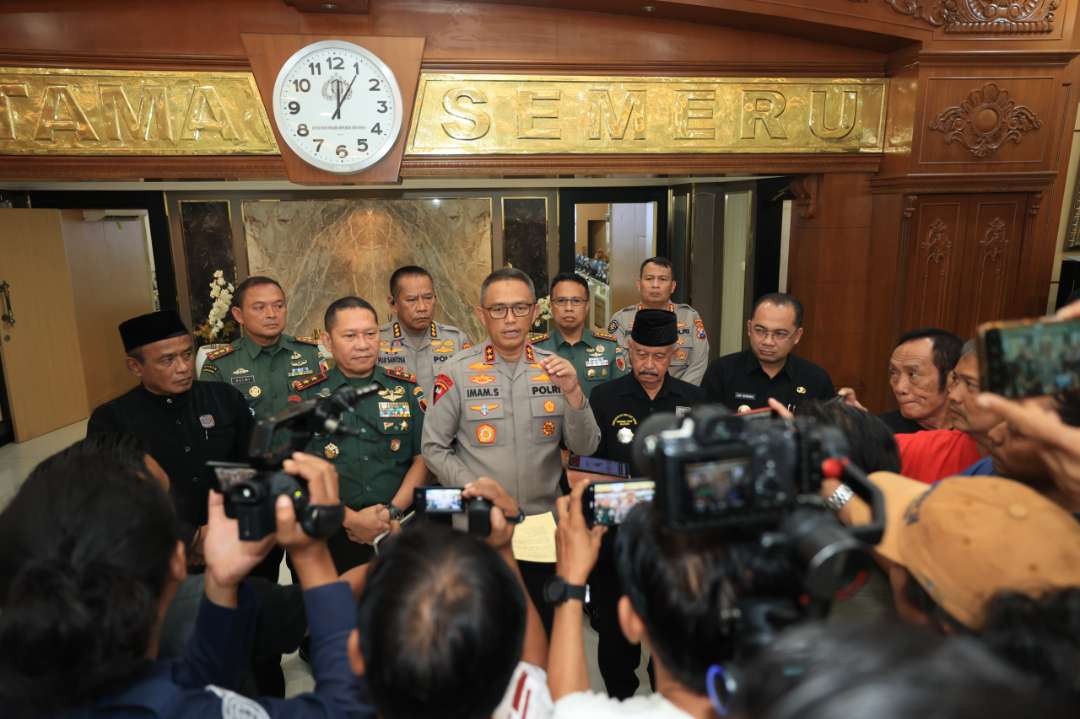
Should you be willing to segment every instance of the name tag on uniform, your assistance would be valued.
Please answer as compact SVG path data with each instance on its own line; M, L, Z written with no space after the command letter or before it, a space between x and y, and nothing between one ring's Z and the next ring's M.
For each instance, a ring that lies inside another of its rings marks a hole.
M379 359L380 364L387 364L398 363L405 364L407 359L403 355L397 354L383 354Z
M586 359L585 367L605 367L609 366L610 362L606 357L600 356L591 356Z
M733 396L737 399L755 400L757 395L748 393L740 392L735 392Z
M230 383L234 385L238 385L249 384L254 383L255 379L253 375L249 374L243 375L230 377Z
M406 402L379 402L379 418L393 418L410 417L411 415L409 404Z

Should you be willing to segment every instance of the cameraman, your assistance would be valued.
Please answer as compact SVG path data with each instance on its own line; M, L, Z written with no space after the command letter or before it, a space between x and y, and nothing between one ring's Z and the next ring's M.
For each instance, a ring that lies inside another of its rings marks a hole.
M349 586L338 582L325 543L308 537L298 526L290 500L281 497L276 505L277 542L288 549L299 572L312 636L316 692L288 701L273 699L249 700L232 692L249 655L256 600L242 580L274 546L275 536L259 542L240 542L237 521L226 519L222 495L209 493L205 540L206 588L194 635L183 659L156 661L165 611L186 575L185 549L178 537L178 519L162 486L124 460L82 441L38 465L0 516L0 673L0 702L7 717L34 717L59 714L87 717L127 716L139 711L161 717L344 717L371 716L346 661L346 638L354 626ZM308 455L295 454L282 469L307 481L313 503L326 504L337 502L337 475L328 464Z
M706 676L710 666L730 658L733 648L730 635L720 617L733 609L734 594L728 579L729 563L721 544L665 529L651 504L637 505L620 527L616 547L617 567L624 593L619 602L619 622L628 641L645 643L653 656L657 694L632 697L623 701L590 692L582 634L583 614L579 597L565 598L556 609L549 658L549 686L556 703L553 717L621 718L634 713L662 718L713 717L713 711L706 691ZM557 500L559 522L556 536L558 553L557 573L572 589L585 584L598 556L604 527L587 528L580 503L587 482L581 482L569 496Z
M436 524L422 523L387 539L370 568L358 609L359 638L350 638L349 651L353 671L364 676L382 719L463 718L538 719L550 715L551 705L543 669L547 655L546 638L539 615L530 600L510 546L515 526L507 517L518 517L518 505L493 479L481 478L465 486L464 498L482 497L491 502L491 531L486 541Z

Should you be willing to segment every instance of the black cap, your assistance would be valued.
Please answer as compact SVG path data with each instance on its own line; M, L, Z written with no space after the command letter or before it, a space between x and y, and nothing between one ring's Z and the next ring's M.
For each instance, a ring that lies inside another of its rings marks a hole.
M189 334L189 331L175 310L163 310L140 315L120 323L119 330L124 345L125 353L142 346L168 338Z
M659 347L673 345L678 341L677 320L675 313L667 310L653 309L641 309L636 314L630 337L638 344L651 347Z

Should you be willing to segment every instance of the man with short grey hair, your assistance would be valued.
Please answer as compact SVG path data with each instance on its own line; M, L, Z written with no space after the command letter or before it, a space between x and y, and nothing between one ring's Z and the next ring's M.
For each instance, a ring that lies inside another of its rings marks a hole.
M542 522L553 510L562 472L560 441L572 452L590 456L599 445L600 431L571 362L548 351L535 348L528 342L528 333L537 312L533 282L520 270L505 267L492 273L483 281L477 315L489 334L483 342L452 357L435 378L433 400L424 422L421 450L426 464L445 486L461 487L481 477L495 478L527 514ZM554 571L554 563L525 561L520 564L525 582L548 627L553 609L542 600L542 584ZM550 547L553 561L554 536Z

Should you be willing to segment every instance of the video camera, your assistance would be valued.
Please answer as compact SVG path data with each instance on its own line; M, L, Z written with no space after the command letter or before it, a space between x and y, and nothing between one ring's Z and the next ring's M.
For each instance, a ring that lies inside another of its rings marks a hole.
M803 417L793 421L761 415L750 417L731 414L721 406L699 406L682 419L666 413L652 416L639 428L633 449L635 464L656 482L655 507L665 525L675 532L701 535L703 541L723 543L747 580L731 620L738 653L754 651L786 625L810 616L824 616L837 593L851 585L872 562L867 546L879 543L884 529L884 502L881 494L861 470L847 461L848 443L841 430ZM840 479L872 508L872 523L846 529L819 495L825 477Z
M275 505L277 497L284 495L291 498L298 521L306 534L313 537L327 538L340 529L344 516L343 504L319 505L310 503L306 482L281 471L282 463L297 451L302 451L317 431L332 434L354 434L340 422L345 413L352 411L361 399L377 391L378 387L373 384L359 390L346 385L327 397L309 400L293 405L270 417L259 421L254 427L249 444L249 464L207 462L214 471L219 489L224 495L226 516L238 519L240 539L255 542L276 530Z
M437 487L419 487L414 490L414 506L417 513L424 515L442 515L465 514L467 518L468 532L479 537L487 537L491 533L490 512L493 505L486 499L479 497L469 499L464 497L460 488Z

